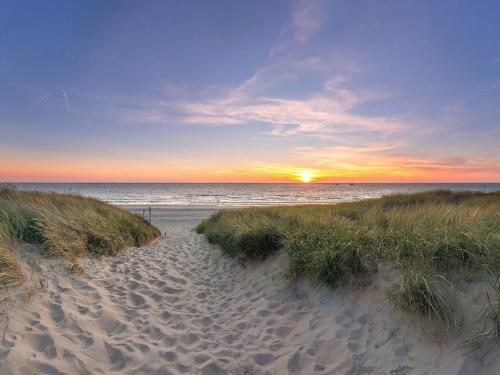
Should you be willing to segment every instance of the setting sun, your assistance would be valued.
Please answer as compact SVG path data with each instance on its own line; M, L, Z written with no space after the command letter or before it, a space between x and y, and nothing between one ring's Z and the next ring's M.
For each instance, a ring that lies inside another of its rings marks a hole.
M315 177L314 173L312 171L308 170L303 170L305 171L300 171L298 174L298 176L303 183L310 183Z

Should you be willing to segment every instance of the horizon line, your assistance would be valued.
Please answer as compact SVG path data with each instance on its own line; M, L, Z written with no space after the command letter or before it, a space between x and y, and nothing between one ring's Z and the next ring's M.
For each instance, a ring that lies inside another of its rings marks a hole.
M282 182L242 182L232 181L206 182L202 181L198 182L166 181L0 181L0 184L4 183L21 184L284 184L305 185L338 184L500 184L500 180L498 181L391 181L379 181L375 182L363 181L326 182L310 182L306 183L298 181Z

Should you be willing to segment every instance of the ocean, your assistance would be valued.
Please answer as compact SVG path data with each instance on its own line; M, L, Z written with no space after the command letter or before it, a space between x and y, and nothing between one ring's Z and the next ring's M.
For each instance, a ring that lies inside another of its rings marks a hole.
M179 206L218 207L258 206L315 203L333 203L379 197L385 195L399 193L411 193L429 190L441 189L482 191L486 192L500 190L500 183L439 183L433 184L427 183L417 184L413 183L389 184L360 183L350 184L346 183L312 184L285 184L197 183L49 183L16 183L19 190L37 190L76 194L96 198L119 206Z

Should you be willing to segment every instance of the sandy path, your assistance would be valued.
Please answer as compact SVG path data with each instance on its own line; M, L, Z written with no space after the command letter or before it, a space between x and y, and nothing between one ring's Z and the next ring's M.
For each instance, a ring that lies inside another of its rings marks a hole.
M0 357L0 374L261 374L457 374L480 373L481 363L472 357L459 357L446 346L439 346L398 327L396 316L379 291L382 280L355 294L333 292L325 288L315 291L302 284L293 292L282 277L283 255L261 265L243 268L190 230L198 217L189 212L179 215L166 215L160 225L168 234L144 249L130 249L114 259L88 261L85 265L89 278L66 274L57 261L46 261L41 266L47 278L47 290L41 293L29 304L20 303L9 311L1 326Z

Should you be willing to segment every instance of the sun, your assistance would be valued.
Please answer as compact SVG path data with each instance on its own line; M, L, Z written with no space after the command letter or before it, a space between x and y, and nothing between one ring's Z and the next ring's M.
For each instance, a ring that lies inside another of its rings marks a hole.
M300 180L304 183L310 183L315 177L315 173L309 170L305 170L298 172L298 174L297 174Z

